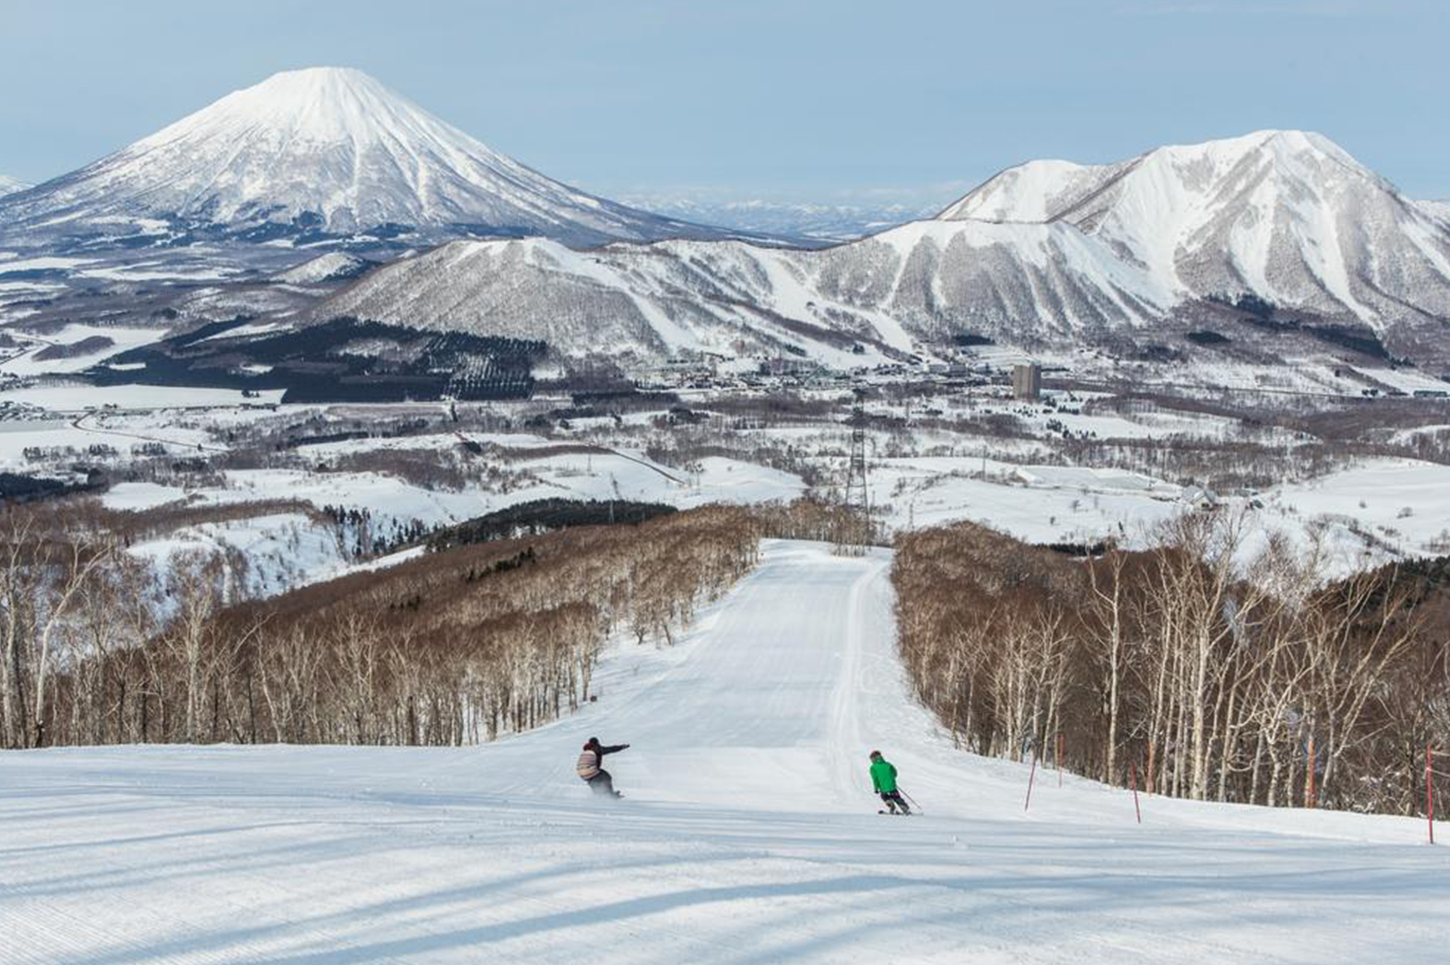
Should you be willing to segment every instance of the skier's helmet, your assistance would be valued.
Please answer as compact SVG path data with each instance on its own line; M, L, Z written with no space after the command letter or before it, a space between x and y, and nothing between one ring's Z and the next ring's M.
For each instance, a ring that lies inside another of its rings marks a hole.
M880 759L884 755L878 750L873 750L868 757L872 760Z

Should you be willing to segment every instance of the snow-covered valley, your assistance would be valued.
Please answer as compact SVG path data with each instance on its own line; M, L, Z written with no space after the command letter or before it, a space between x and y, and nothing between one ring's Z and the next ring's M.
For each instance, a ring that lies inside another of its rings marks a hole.
M236 390L143 386L38 385L0 393L0 473L75 479L78 465L104 481L98 499L108 509L163 518L179 505L217 518L156 532L130 550L158 563L179 550L236 550L249 560L254 591L263 596L346 572L381 548L409 544L404 538L538 499L635 500L688 508L715 503L754 505L841 497L851 439L849 398L837 389L797 387L784 397L757 389L692 390L640 396L639 410L622 414L571 408L560 398L456 406L432 403L385 405L278 405L277 393L250 400ZM996 386L915 385L903 396L885 379L867 383L867 489L881 537L960 520L975 521L1035 544L1152 546L1158 525L1204 507L1246 516L1260 546L1275 536L1324 541L1334 573L1446 551L1450 544L1450 471L1443 449L1450 432L1439 400L1354 402L1304 394L1325 424L1306 433L1291 414L1280 429L1260 424L1270 410L1245 405L1201 412L1190 399L1133 400L1129 394L1052 390L1038 404L1012 400ZM366 514L370 541L359 552L358 533L317 515L329 507ZM772 411L786 397L809 416Z
M1423 820L1181 802L1143 795L1138 825L1131 792L1040 769L1027 811L1028 766L957 752L910 698L895 652L887 555L838 558L817 544L770 542L758 570L700 618L674 649L620 645L600 664L597 703L553 725L490 745L450 749L256 746L78 748L5 753L0 801L0 961L8 963L243 962L293 963L464 962L499 956L530 962L809 962L1360 963L1369 958L1406 965L1440 962L1448 878L1439 850L1425 847ZM633 746L607 761L626 799L596 800L572 772L579 745L589 734ZM879 817L866 774L867 751L882 748L925 813L911 818Z

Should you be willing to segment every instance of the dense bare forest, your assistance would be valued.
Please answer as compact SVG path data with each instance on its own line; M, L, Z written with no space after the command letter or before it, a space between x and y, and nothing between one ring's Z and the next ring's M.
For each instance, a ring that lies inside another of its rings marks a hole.
M586 527L528 538L457 547L261 601L245 600L242 560L218 555L175 553L161 571L121 550L126 534L90 502L9 508L0 513L0 629L4 634L0 743L8 747L129 742L314 742L458 744L536 726L590 699L594 663L609 634L625 630L641 643L671 643L698 606L722 593L755 564L758 525L747 511L715 507L664 516L636 525Z
M700 605L719 596L753 567L761 535L840 541L843 507L815 501L750 509L710 507L622 525L598 526L457 546L264 600L249 599L243 557L177 552L160 563L125 552L126 544L162 524L81 499L11 507L0 513L0 633L0 743L7 747L136 742L310 742L458 744L538 726L590 700L595 662L611 633L670 645ZM1330 583L1321 578L1328 548L1251 535L1242 516L1219 512L1182 516L1156 534L1158 549L1075 558L965 523L900 536L894 568L901 650L916 691L962 746L990 756L1064 755L1065 766L1090 776L1198 799L1414 812L1424 798L1423 748L1450 743L1450 560L1409 562Z
M1294 547L1273 538L1255 545L1239 517L1221 513L1181 517L1158 534L1162 545L1149 553L1111 550L1093 559L1075 559L966 523L904 535L899 539L894 572L902 653L915 689L960 744L986 755L1053 757L1061 745L1065 767L1092 777L1193 799L1415 813L1424 799L1426 741L1445 747L1450 733L1450 570L1445 559L1387 567L1333 583L1321 580L1324 547Z

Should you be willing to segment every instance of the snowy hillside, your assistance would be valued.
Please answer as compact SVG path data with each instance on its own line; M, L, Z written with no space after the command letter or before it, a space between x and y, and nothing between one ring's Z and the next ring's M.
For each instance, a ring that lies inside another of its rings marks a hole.
M838 558L814 544L767 543L761 566L671 650L623 645L606 658L594 680L599 699L576 717L491 746L451 749L268 746L126 747L9 752L0 812L7 840L0 852L0 961L10 962L475 962L486 956L531 963L961 963L1397 963L1442 961L1446 874L1439 850L1423 846L1424 822L1338 813L1206 804L1144 797L1138 825L1130 792L1040 770L1026 811L1028 767L957 752L909 698L895 651L887 557ZM572 771L579 746L588 735L633 746L606 761L627 798L614 803L593 799ZM866 754L882 748L925 816L880 817L866 774Z
M328 252L294 267L274 275L276 281L298 285L312 284L348 278L357 277L373 266L374 262L343 252Z
M854 343L867 348L869 354L912 351L915 340L945 337L958 330L1014 332L1014 322L1030 319L1045 333L1068 335L1114 326L1145 324L1170 304L1170 293L1155 286L1153 277L1117 259L1109 247L1065 225L1003 225L933 221L912 223L857 242L821 250L776 249L735 242L665 242L649 246L615 245L579 253L548 242L460 242L384 267L315 309L314 318L344 315L484 333L543 339L564 354L662 355L688 348L731 354L789 347L834 364L847 365L868 361L850 354Z
M0 196L16 193L32 186L23 181L0 174Z
M1300 131L1267 131L1196 145L1162 147L1125 161L1097 167L1058 161L1034 161L1003 171L942 212L942 219L1064 223L1106 243L1129 262L1143 266L1161 286L1187 297L1252 293L1272 303L1365 322L1382 330L1399 321L1413 324L1450 317L1450 230L1324 136Z
M648 240L679 236L723 237L721 232L652 215L573 189L493 150L355 69L314 68L279 73L254 86L237 91L165 128L79 170L47 182L36 191L0 207L0 222L58 232L154 237L159 244L192 231L258 241L285 238L315 242L329 238L426 240L465 236L544 236L575 244L594 244L613 239Z
M454 245L390 266L319 308L315 316L351 315L537 338L572 354L663 353L691 347L720 352L786 346L832 363L852 341L911 351L965 333L994 337L1009 344L1137 342L1144 331L1179 343L1208 298L1231 299L1247 293L1309 318L1372 326L1401 354L1444 355L1443 339L1430 338L1450 315L1450 226L1431 205L1416 205L1318 134L1272 132L1204 145L1166 148L1117 164L1090 168L1059 161L1032 162L999 174L932 220L911 222L863 239L820 250L768 249L742 242L666 242L646 247L615 245L576 255L533 242Z

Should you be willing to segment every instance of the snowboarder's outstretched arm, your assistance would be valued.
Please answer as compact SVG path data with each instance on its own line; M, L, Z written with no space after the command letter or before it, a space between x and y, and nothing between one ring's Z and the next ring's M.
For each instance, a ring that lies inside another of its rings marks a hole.
M600 746L597 752L601 757L605 755L619 752L631 746L627 743L616 745Z

